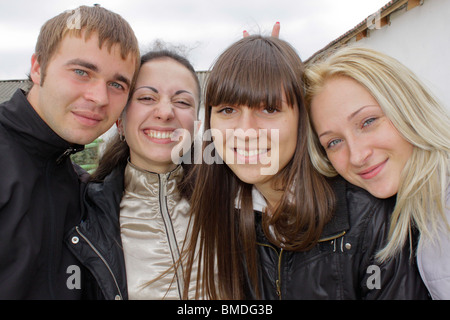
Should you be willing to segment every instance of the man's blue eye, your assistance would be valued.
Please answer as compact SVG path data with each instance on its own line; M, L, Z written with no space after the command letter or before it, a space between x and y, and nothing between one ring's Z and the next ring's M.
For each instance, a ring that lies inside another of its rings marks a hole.
M76 69L74 71L77 75L84 76L88 74L83 70L77 69Z
M118 89L123 89L124 87L120 84L116 82L112 82L114 83L111 83L111 87L112 86Z

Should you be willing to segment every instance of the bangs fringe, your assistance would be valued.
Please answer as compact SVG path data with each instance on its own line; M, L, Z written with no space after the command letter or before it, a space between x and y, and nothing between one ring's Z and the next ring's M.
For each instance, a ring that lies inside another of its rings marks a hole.
M291 83L297 83L295 72L286 68L285 64L279 61L280 57L274 54L273 50L267 50L267 43L261 39L256 39L258 44L250 47L246 50L237 50L229 52L218 60L210 74L207 83L205 105L210 106L230 105L231 106L246 106L250 108L273 107L280 107L282 103L284 93L287 105L292 106L297 102L294 92L299 90L292 87Z

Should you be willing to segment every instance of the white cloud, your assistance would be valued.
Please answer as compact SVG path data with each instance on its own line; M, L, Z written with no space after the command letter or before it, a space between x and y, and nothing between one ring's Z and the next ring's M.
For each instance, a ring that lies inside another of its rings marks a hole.
M189 1L179 0L146 0L102 0L44 0L40 1L22 0L0 2L0 71L0 79L20 78L23 73L16 74L17 65L25 64L28 70L30 52L33 48L41 25L48 19L65 10L74 8L81 4L88 5L98 3L107 8L122 15L134 29L142 47L149 46L154 40L159 39L189 48L193 48L188 57L196 68L203 70L209 68L215 58L229 45L240 38L243 30L255 33L269 34L275 21L281 21L281 37L292 43L304 60L343 33L350 29L383 6L389 0L340 0L279 0L275 1L247 0L230 0L226 1L206 0L193 0Z

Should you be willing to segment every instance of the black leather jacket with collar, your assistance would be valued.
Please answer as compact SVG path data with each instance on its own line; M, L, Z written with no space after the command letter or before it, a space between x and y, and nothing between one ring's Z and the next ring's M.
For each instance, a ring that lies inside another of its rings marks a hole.
M119 300L128 299L125 264L121 241L119 218L120 214L120 204L124 187L124 166L115 168L101 183L89 183L85 189L83 213L83 220L79 225L71 229L66 235L65 240L68 247L80 261L89 271L85 273L83 284L87 299L105 300Z
M305 252L295 252L283 250L270 243L265 236L262 229L260 212L255 212L259 261L259 283L260 299L329 299L333 300L350 299L430 299L428 294L417 269L415 255L410 255L408 243L399 255L385 263L379 263L375 258L376 253L386 244L389 229L390 215L395 204L395 198L384 200L376 199L364 190L352 185L341 178L335 178L333 184L338 203L334 218L326 226L319 242L313 249ZM250 300L258 298L253 289L248 286L247 295Z
M18 89L10 100L0 104L0 279L0 299L80 299L83 293L76 280L72 283L69 278L73 275L76 279L79 263L63 243L64 232L74 226L81 219L80 206L80 194L84 185L81 181L80 175L75 169L68 155L83 149L82 145L73 145L60 137L48 126L29 103L24 92Z

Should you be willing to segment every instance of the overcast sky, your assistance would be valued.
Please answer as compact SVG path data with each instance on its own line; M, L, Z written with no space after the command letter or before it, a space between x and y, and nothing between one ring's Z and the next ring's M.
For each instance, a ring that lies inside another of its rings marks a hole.
M80 5L92 5L98 2L104 7L122 15L134 29L143 51L150 49L155 40L163 41L181 48L197 70L208 70L217 56L233 42L241 38L244 29L252 33L270 34L273 24L278 21L281 23L281 38L290 42L297 50L303 60L307 58L347 31L351 29L385 5L388 0L261 0L98 0L94 1L86 0L14 0L8 1L0 0L0 80L25 79L30 67L30 60L41 25L47 20L65 10L73 9Z

